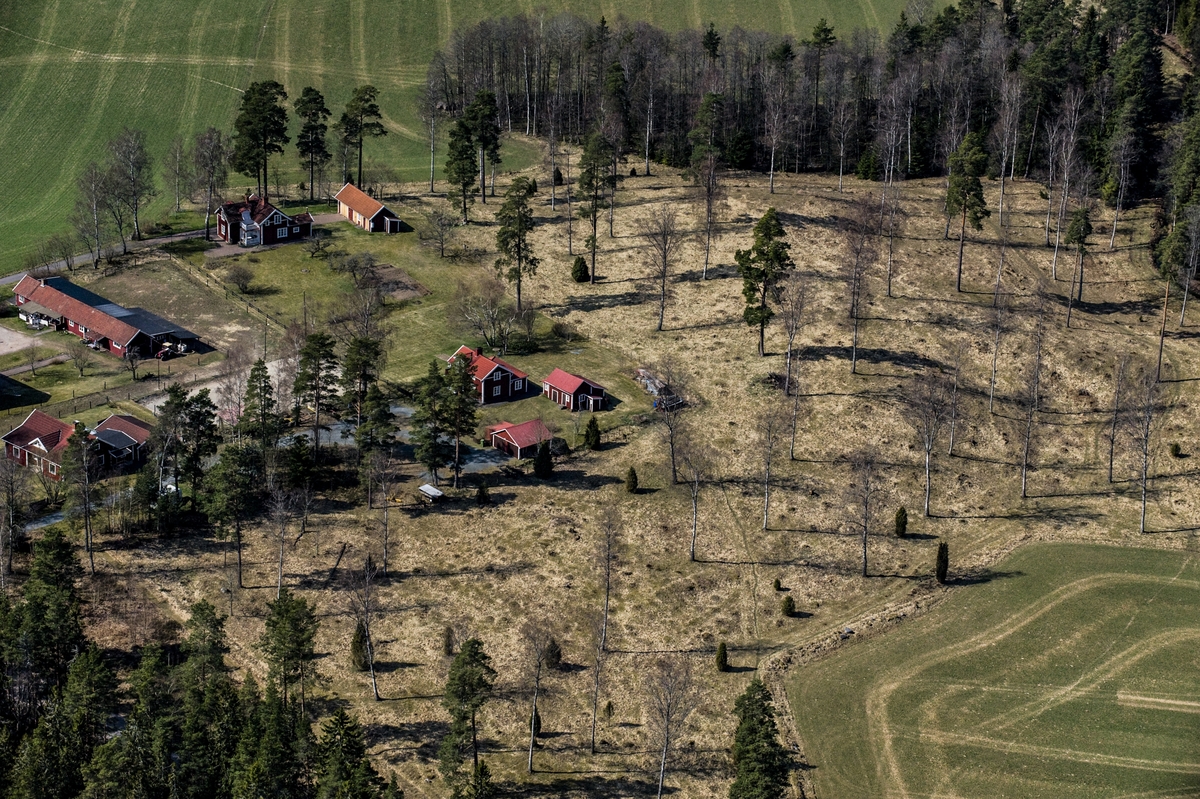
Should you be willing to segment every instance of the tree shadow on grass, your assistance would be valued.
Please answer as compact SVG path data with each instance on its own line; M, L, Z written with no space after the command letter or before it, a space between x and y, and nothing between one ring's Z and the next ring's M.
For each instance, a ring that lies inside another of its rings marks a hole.
M597 310L632 306L642 304L646 299L646 295L636 290L610 294L572 295L564 305L571 308L589 312Z
M919 369L923 368L944 369L944 364L914 352L898 352L889 350L859 347L857 355L858 361L876 365L886 364L907 369ZM833 345L812 345L800 349L796 354L797 360L808 361L840 360L848 362L851 357L851 348L847 346Z
M404 754L414 755L422 760L432 760L436 758L441 741L449 731L449 724L444 721L415 721L392 724L388 723L372 723L364 724L364 730L368 746L382 745L378 752L386 758Z
M966 586L985 584L1000 579L1008 579L1025 576L1025 572L1017 570L1013 571L1005 571L986 568L970 570L955 575L948 580L947 584Z

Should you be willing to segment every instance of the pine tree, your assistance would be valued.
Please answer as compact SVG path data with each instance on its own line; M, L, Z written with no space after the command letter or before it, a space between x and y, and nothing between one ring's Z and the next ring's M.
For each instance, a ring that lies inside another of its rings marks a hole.
M387 136L387 130L381 122L382 114L377 102L378 90L370 84L356 87L338 123L344 147L357 150L358 167L357 172L357 184L360 188L363 184L363 146L365 138Z
M220 459L210 473L210 490L206 498L205 509L210 522L217 524L232 532L237 556L238 582L241 588L242 576L242 536L243 524L259 506L264 486L264 462L261 452L252 446L232 444L223 449Z
M415 393L415 407L410 427L415 460L426 468L433 477L434 485L438 485L438 470L450 463L454 454L453 450L443 437L448 435L445 403L446 395L446 377L443 370L436 361L431 361L426 376L418 383Z
M272 154L283 153L284 146L291 140L287 133L288 119L287 108L282 104L288 97L282 85L274 80L251 83L242 95L241 107L234 124L233 150L230 161L234 169L248 176L255 178L259 194L264 195L267 184L269 159Z
M946 214L951 217L961 215L959 243L956 277L956 290L961 292L963 256L965 241L965 231L968 224L977 231L982 229L982 221L991 215L987 208L980 179L986 169L988 156L984 149L982 136L977 133L969 133L949 160L950 173L946 201Z
M464 354L455 358L444 376L443 384L443 394L440 405L446 433L454 438L454 450L452 463L454 468L454 487L458 487L462 467L461 446L461 437L473 433L478 423L478 391L475 387L473 361L471 356Z
M536 188L526 177L517 177L506 192L504 202L495 216L499 225L496 235L497 248L500 256L495 263L496 270L504 278L515 285L518 314L522 311L522 278L535 274L540 261L534 254L529 235L535 226L530 200Z
M276 600L267 604L267 615L264 632L257 644L267 658L273 680L278 686L279 693L285 706L290 704L292 685L298 685L300 693L300 713L304 714L306 682L313 676L310 664L314 657L314 640L319 624L315 614L315 606L302 598L293 595L288 588L283 588Z
M242 433L258 441L264 453L275 448L282 425L274 395L274 388L264 358L259 358L252 366L249 374L242 414L238 422L238 427Z
M746 301L743 317L747 325L758 328L758 355L765 355L765 329L774 314L769 304L775 293L776 286L794 265L788 252L790 248L776 211L772 206L754 226L754 243L750 251L738 250L735 256L743 283L743 295Z
M596 257L598 245L598 222L602 207L603 194L614 185L610 175L610 162L612 158L612 146L600 133L593 133L587 138L580 162L580 172L577 185L578 189L585 201L580 205L579 216L589 222L591 231L586 241L591 257L589 276L589 281L595 283Z
M332 158L327 145L328 119L331 115L323 96L318 90L312 87L305 87L294 105L294 110L302 122L301 130L297 138L297 150L303 164L307 165L309 180L309 200L314 199L314 185L317 168L327 163Z
M446 178L453 188L455 193L461 200L462 224L468 223L468 205L474 202L473 188L477 174L474 142L469 124L461 118L452 125L449 134L447 160L445 166Z
M362 425L366 410L365 406L368 393L372 387L378 387L380 373L386 362L385 357L386 353L382 342L374 338L356 336L347 343L340 371L339 384L342 390L342 401L348 415L354 418L356 427Z
M322 726L322 734L317 746L317 768L316 799L378 799L384 787L383 782L367 758L365 734L357 721L339 707Z
M489 162L493 167L493 177L495 167L501 163L500 148L501 133L499 121L499 112L495 94L490 90L480 90L464 112L463 119L467 124L477 151L479 184L481 201L486 204L485 167Z
M319 457L319 446L321 414L334 395L339 365L334 349L334 339L327 333L318 331L308 335L300 351L299 365L295 379L294 392L297 397L311 406L314 412L313 423L313 447L314 457Z
M440 769L443 775L452 786L459 785L459 772L463 752L470 748L474 771L478 773L479 766L477 732L477 714L490 697L496 673L491 666L491 660L484 650L482 640L471 638L464 642L451 664L444 692L442 704L451 717L450 731L443 740L439 751Z

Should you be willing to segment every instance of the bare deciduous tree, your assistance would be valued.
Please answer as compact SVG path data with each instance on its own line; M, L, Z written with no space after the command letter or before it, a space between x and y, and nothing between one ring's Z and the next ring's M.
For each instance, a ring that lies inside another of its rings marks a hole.
M660 423L660 431L667 447L671 470L671 484L678 483L678 449L681 441L684 419L692 401L689 377L678 361L668 356L656 364L653 368L654 373L666 384L674 395L671 401L659 401L655 406L656 417Z
M647 722L660 755L657 797L661 799L670 752L677 739L681 735L687 720L698 704L698 692L693 679L690 662L681 654L662 658L648 671L645 686Z
M23 530L24 510L29 498L30 480L30 471L10 458L2 458L0 462L0 593L8 589L8 576L12 570L12 561L16 540Z
M599 694L601 686L602 670L606 654L604 641L605 629L605 618L598 613L591 616L590 630L592 635L591 640L593 647L594 666L593 671L591 731L590 744L590 754L596 754L596 738Z
M526 678L532 689L529 723L529 736L527 770L531 775L534 771L534 751L538 729L538 702L542 687L542 682L549 652L554 643L554 638L548 626L540 621L529 621L521 627L521 638L523 643Z
M758 446L763 468L764 499L762 529L768 529L771 470L774 453L787 427L787 419L774 407L768 407L759 413L755 422Z
M924 516L930 516L931 470L932 454L943 429L949 420L951 402L949 382L939 372L927 371L916 378L902 398L901 411L902 416L916 434L924 452Z
M795 342L800 332L807 321L805 314L808 298L808 283L798 271L791 271L780 288L777 315L782 321L787 339L787 350L785 354L785 374L784 385L785 395L790 396L792 389L792 370Z
M697 431L688 431L681 442L680 456L690 495L692 510L692 525L689 549L689 560L694 562L696 558L696 544L698 532L698 502L703 482L711 478L714 466L719 460L714 450L703 442Z
M868 539L870 532L874 527L878 506L882 497L883 487L880 479L878 454L871 448L858 450L850 456L852 479L847 489L846 498L852 512L849 521L861 538L861 576L865 578L868 574Z
M515 306L507 298L503 284L493 277L487 277L474 284L459 283L451 307L451 315L458 323L481 337L489 348L502 353L506 352L510 336L519 323L519 316Z
M1200 266L1200 204L1190 206L1186 210L1188 244L1186 257L1181 264L1179 277L1183 288L1183 296L1179 324L1181 328L1185 326L1186 314L1186 307L1192 282L1196 279L1198 266Z
M1140 510L1139 533L1146 533L1146 515L1147 511L1149 471L1152 453L1152 446L1157 428L1161 422L1160 405L1161 401L1160 386L1157 378L1147 369L1141 369L1134 379L1134 397L1136 404L1132 418L1132 431L1139 458Z
M235 343L228 348L225 360L221 363L216 390L218 418L227 423L236 431L238 422L243 414L245 399L249 378L249 371L255 359L250 349L241 343Z
M375 587L378 570L369 554L365 559L362 570L355 575L351 587L351 610L356 619L362 626L364 633L364 649L371 682L374 699L380 701L375 665L376 656L375 643L373 637L373 622L379 610Z
M856 374L857 355L860 323L866 292L866 274L869 268L877 259L871 222L872 215L868 207L868 201L857 202L843 225L845 237L842 267L842 277L845 284L849 323L851 328L851 373Z
M89 346L87 341L83 339L72 339L66 346L68 356L78 371L79 377L83 377L85 369L94 363L95 354Z
M426 215L428 234L428 240L433 242L438 248L440 257L445 259L447 244L451 241L453 233L458 226L459 220L458 215L449 213L443 209L437 209Z
M660 204L651 213L649 217L638 224L638 234L647 246L647 258L651 271L651 276L657 286L659 297L659 311L656 331L663 331L665 308L669 292L669 283L672 267L683 241L683 235L678 223L676 213L669 204Z
M270 491L268 499L268 515L275 529L278 540L277 589L276 600L281 595L284 569L285 549L288 527L294 514L293 499L290 493L280 487L273 487Z
M607 651L607 633L611 594L613 572L620 554L620 534L622 523L620 511L614 506L610 504L604 507L599 518L599 538L595 558L603 583L603 599L601 629L599 646L602 651Z

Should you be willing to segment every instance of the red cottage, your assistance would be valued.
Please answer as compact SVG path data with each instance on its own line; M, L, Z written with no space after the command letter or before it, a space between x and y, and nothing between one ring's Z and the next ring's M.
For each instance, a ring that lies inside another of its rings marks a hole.
M20 464L37 470L51 479L56 481L61 479L62 458L69 439L74 431L74 426L35 409L20 425L2 437L6 457Z
M401 221L394 212L372 197L348 182L336 195L339 213L358 227L369 232L401 233Z
M291 217L256 195L248 195L243 201L223 204L217 212L217 233L219 238L228 243L237 243L245 247L283 243L308 238L311 234L313 220L310 214L306 212Z
M582 410L596 411L606 409L606 390L598 384L580 376L555 368L543 382L543 395L569 411Z
M528 375L502 360L498 358L484 356L480 348L472 349L462 345L447 361L452 364L459 356L471 359L474 386L478 390L480 404L486 404L508 401L526 396Z
M502 422L486 429L487 437L493 447L513 457L520 459L535 456L537 447L541 442L550 440L551 436L549 429L538 418L521 424Z

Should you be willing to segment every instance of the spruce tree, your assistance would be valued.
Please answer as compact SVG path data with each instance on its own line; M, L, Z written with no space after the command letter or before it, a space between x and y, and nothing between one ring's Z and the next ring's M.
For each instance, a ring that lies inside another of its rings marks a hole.
M378 799L385 785L367 758L365 735L359 723L342 708L338 708L322 726L322 734L317 746L316 799Z
M242 414L237 424L240 431L258 442L265 453L275 448L282 425L274 394L274 387L265 360L260 357L251 367L247 384Z
M584 441L587 448L591 450L599 450L601 446L601 436L598 422L595 416L591 416L585 429L585 436Z
M895 535L899 538L904 538L907 534L907 527L908 517L906 508L902 506L896 511L895 518Z
M350 663L353 670L359 672L367 671L366 636L365 626L360 618L356 624L350 645Z
M431 361L426 376L418 383L415 393L415 407L410 426L411 438L414 448L414 459L428 470L436 486L438 483L438 470L450 463L454 453L452 447L442 438L449 434L446 405L446 375L436 361Z
M479 768L477 729L477 714L490 697L496 674L479 638L470 638L464 642L451 664L444 692L442 704L451 717L450 729L439 750L440 769L444 777L456 788L460 783L459 772L463 753L468 750L472 753L473 770L477 772Z
M635 494L638 492L639 482L637 473L634 467L630 466L626 474L624 483L626 492L631 494Z
M465 120L460 119L452 125L449 133L448 152L445 167L446 178L453 188L453 194L461 199L462 224L468 223L468 205L474 202L473 187L477 173L474 144L470 127Z
M538 444L534 460L533 467L534 476L543 480L547 480L551 478L553 473L553 460L551 455L549 442L544 441Z
M940 584L945 584L948 578L949 556L948 544L942 540L938 545L935 564L935 579Z
M299 365L294 384L294 393L300 400L308 403L313 408L313 451L315 457L319 457L319 440L321 415L334 396L339 366L334 348L335 342L331 335L319 330L307 336L300 351Z
M986 169L988 157L984 149L982 136L977 133L969 133L949 160L950 173L945 206L949 217L961 216L956 279L956 290L961 292L963 256L965 241L965 232L968 224L975 230L981 230L983 220L990 216L980 179Z
M496 235L496 239L499 256L494 264L498 274L515 286L517 309L518 314L523 310L522 297L522 278L535 274L540 261L534 254L529 236L534 226L534 219L530 201L535 189L527 177L517 177L505 194L504 202L495 216L499 225Z
M787 787L788 759L786 751L779 742L772 695L759 678L755 677L745 691L735 702L734 711L739 720L732 749L735 773L735 779L729 790L729 799L772 799L784 795Z
M582 256L576 256L572 264L571 275L572 280L577 283L584 283L589 282L591 273L589 269L587 260Z

